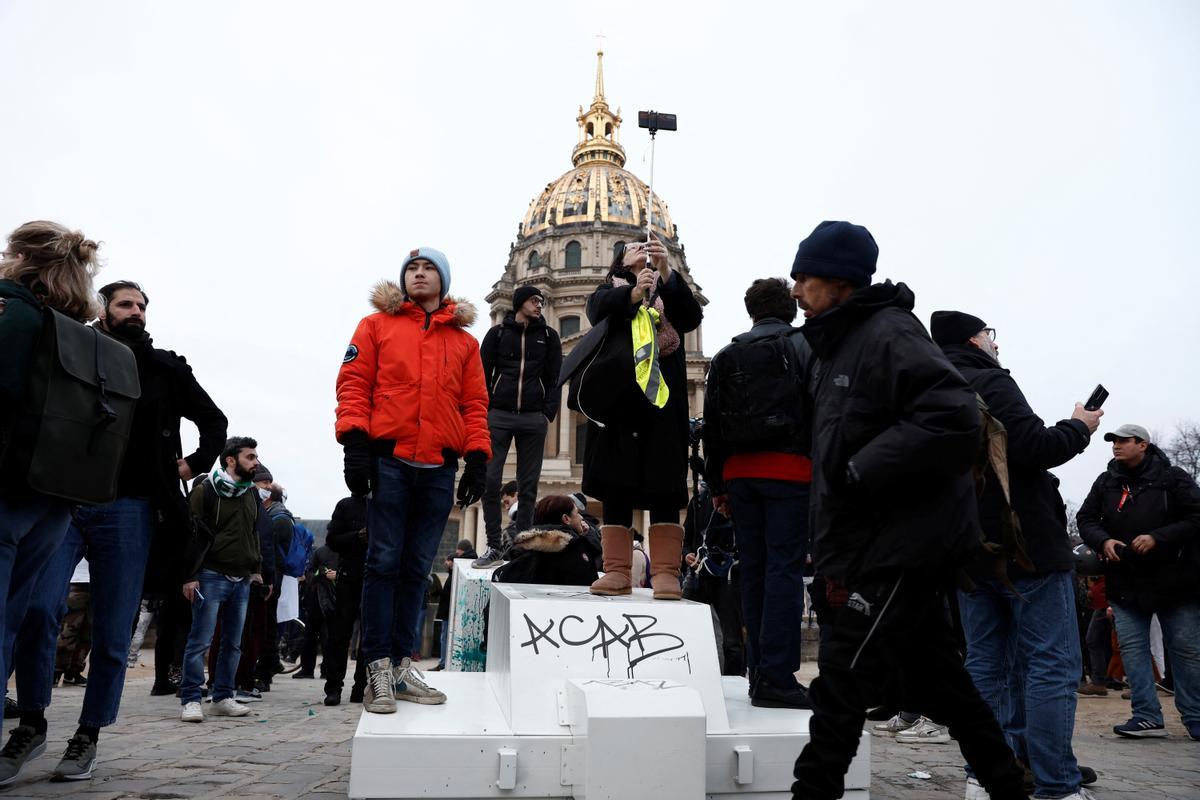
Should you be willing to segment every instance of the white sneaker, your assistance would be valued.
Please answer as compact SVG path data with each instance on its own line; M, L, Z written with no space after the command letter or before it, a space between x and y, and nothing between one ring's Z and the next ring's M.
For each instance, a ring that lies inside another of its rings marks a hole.
M967 779L964 800L990 800L990 796L987 791L976 778L971 777Z
M424 681L423 673L411 664L411 658L403 658L398 666L393 667L394 696L395 700L404 700L421 704L441 704L446 702L446 695L442 692L429 686Z
M1085 787L1080 787L1079 791L1059 799L1061 800L1097 800L1096 795ZM1038 800L1036 796L1034 800Z
M896 741L910 744L933 743L943 744L952 741L947 727L938 725L927 718L922 717L917 724L896 734Z
M363 701L364 710L373 713L394 713L396 709L393 669L389 658L385 657L372 662L367 665L367 685L364 692Z
M204 722L204 716L201 704L198 702L188 702L183 707L180 720L188 722Z
M921 718L909 722L904 720L899 713L886 722L878 723L872 726L872 732L876 735L884 736L887 735L895 735L901 732L909 729L917 725Z
M250 713L251 710L249 706L239 703L232 698L225 698L212 704L210 713L215 716L221 716L240 717Z

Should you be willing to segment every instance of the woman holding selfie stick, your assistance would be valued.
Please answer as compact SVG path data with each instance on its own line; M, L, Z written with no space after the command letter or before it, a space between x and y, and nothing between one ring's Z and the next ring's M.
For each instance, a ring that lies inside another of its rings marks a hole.
M589 419L583 469L583 492L603 501L602 540L604 575L590 586L594 595L622 595L631 593L632 527L634 509L648 510L651 583L655 599L680 599L679 575L683 530L679 523L680 511L687 505L688 435L688 403L684 335L698 328L704 312L682 275L668 267L667 247L653 235L648 242L630 243L617 251L607 278L587 300L587 315L592 325L609 318L610 332L636 328L639 321L646 321L645 334L653 339L642 346L631 332L631 353L649 354L649 385L640 386L650 400L645 411L631 411L626 417L602 427Z

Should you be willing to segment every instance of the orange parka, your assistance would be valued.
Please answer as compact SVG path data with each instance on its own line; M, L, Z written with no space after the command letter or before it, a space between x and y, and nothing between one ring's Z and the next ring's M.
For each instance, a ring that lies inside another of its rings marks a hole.
M488 398L477 339L466 330L474 321L477 313L472 303L447 297L442 306L430 314L406 299L398 285L386 280L375 287L371 302L379 311L360 320L337 377L336 435L339 441L351 430L365 431L371 440L394 440L393 456L420 463L443 464L447 449L461 457L474 450L491 457L490 436L487 424Z

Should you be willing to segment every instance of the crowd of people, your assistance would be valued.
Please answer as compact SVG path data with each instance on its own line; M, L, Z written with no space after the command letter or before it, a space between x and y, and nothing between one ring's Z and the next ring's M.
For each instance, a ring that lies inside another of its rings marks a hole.
M1000 361L996 329L969 312L937 311L926 328L913 313L915 293L903 283L873 282L879 250L869 230L847 222L823 222L800 244L788 279L758 277L744 293L751 327L716 354L708 371L703 422L689 420L684 336L701 324L703 307L659 239L623 244L586 305L592 328L565 360L536 285L516 288L510 313L479 342L468 330L477 316L470 302L450 295L450 260L432 247L415 248L401 261L399 282L380 282L349 343L336 382L336 425L349 495L334 508L324 546L315 548L250 436L228 436L226 419L180 355L155 346L147 331L148 292L133 281L116 281L93 293L97 245L79 233L43 220L13 231L0 261L0 331L7 355L0 369L0 616L5 674L15 674L17 723L0 753L0 787L47 747L46 708L59 675L85 686L82 714L52 778L75 781L92 776L101 729L116 721L132 639L151 613L157 618L154 695L178 694L183 722L246 714L284 670L279 652L293 650L298 678L324 677L325 704L340 704L354 634L360 632L350 699L371 713L395 713L398 701L437 705L448 700L418 669L432 571L451 508L482 501L487 545L479 555L468 538L454 552L503 581L576 585L609 597L645 587L656 601L697 600L711 605L723 672L747 677L750 702L760 707L811 709L810 740L795 763L795 798L837 798L869 715L876 733L915 742L957 742L965 756L966 798L1087 798L1096 772L1077 763L1072 747L1077 697L1106 693L1122 675L1128 683L1133 715L1113 732L1132 739L1167 735L1157 687L1169 686L1188 735L1200 737L1200 488L1135 424L1105 433L1114 457L1078 511L1079 545L1074 547L1053 469L1085 451L1104 412L1078 403L1066 418L1046 426ZM568 403L588 419L581 494L537 496L545 437L568 383ZM65 613L81 608L77 567L86 556L90 579L90 652L86 679L70 648L55 661ZM807 688L797 680L807 594L819 622L818 676ZM280 642L279 602L302 580L305 636ZM54 470L44 440L85 441L92 470ZM82 386L52 418L43 401L56 368L72 371ZM449 590L435 613L444 668ZM1167 675L1159 675L1151 655L1151 631L1160 629ZM1081 618L1076 564L1094 566ZM181 419L200 430L197 450L182 454ZM516 442L516 480L504 485L504 462ZM636 509L649 519L645 540L634 527ZM599 520L587 514L589 496L602 504Z

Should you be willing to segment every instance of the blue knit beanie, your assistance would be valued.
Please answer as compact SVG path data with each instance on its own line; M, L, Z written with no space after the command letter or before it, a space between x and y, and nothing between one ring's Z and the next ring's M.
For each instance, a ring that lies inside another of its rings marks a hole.
M438 250L428 247L421 247L410 251L400 267L401 287L404 288L404 273L409 263L418 259L424 259L430 261L439 273L441 286L440 299L444 300L449 291L451 278L449 262L445 254ZM405 296L407 299L407 291L405 290Z
M879 248L870 233L865 227L842 221L824 221L818 225L808 237L800 243L791 272L792 279L801 274L846 280L857 287L868 286L876 269Z

